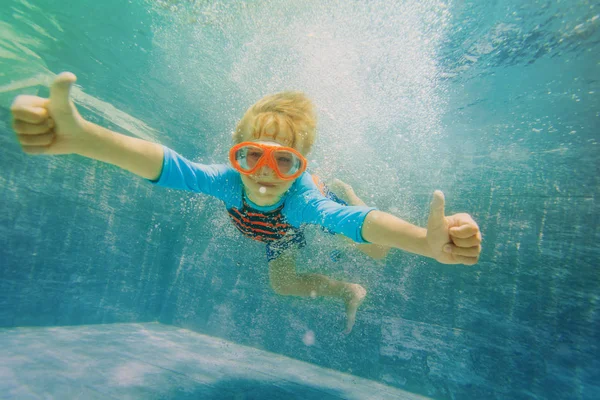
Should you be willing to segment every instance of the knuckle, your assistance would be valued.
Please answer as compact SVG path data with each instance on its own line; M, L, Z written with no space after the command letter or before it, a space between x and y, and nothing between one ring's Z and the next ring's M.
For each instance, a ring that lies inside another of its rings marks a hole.
M19 120L14 120L13 123L13 127L14 131L20 134L24 133L28 133L27 132L26 124L23 121Z
M18 135L18 139L21 144L26 146L31 144L30 138L28 136L22 135Z
M20 96L15 97L10 107L10 111L14 113L16 111L20 108L20 104L22 99L22 95L18 95Z
M39 146L46 146L52 143L53 139L53 135L51 134L40 134L42 135L37 135L29 139L29 144Z
M31 146L28 146L21 143L21 149L24 153L29 154L33 154L33 150Z
M55 138L54 134L50 133L46 135L46 139L44 145L47 146L51 145L53 142Z
M464 261L465 265L472 265L476 264L476 259L475 259L472 257L464 257L463 263Z
M40 144L43 140L43 138L39 136L21 135L19 135L19 141L24 145L35 145Z

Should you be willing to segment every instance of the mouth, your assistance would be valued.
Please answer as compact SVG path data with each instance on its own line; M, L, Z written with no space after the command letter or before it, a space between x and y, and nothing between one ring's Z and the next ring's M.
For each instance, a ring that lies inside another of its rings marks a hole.
M255 183L259 184L258 185L266 187L275 187L279 184L276 183L270 182L261 182L259 181Z

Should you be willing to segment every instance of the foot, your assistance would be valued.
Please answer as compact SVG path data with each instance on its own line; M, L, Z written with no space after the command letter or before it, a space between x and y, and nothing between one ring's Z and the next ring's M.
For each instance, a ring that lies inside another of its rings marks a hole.
M361 285L357 284L348 284L346 288L346 295L344 299L346 308L347 319L346 328L344 332L346 334L350 333L355 323L356 317L356 313L358 308L363 302L367 292Z

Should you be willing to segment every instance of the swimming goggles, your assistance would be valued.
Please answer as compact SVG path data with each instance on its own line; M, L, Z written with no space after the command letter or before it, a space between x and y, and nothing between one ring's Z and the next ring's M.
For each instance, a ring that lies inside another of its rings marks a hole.
M307 160L296 150L290 147L286 147L258 142L242 142L232 147L229 152L229 158L232 165L236 170L245 175L250 175L254 173L264 166L270 167L281 180L292 180L297 178L306 170Z

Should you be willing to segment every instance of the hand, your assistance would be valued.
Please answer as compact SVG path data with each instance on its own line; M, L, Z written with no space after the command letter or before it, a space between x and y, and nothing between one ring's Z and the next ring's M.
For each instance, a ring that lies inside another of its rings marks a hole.
M433 199L431 203L427 227L427 241L433 253L433 256L438 262L446 264L458 264L473 265L477 263L481 252L481 242L482 238L478 225L469 214L462 213L445 217L444 212L445 202L443 193L439 190L434 192Z
M76 80L75 74L64 72L56 77L51 86L49 99L27 95L21 95L16 97L11 106L11 112L13 116L13 127L24 152L28 154L63 154L76 153L81 146L86 135L85 126L86 121L80 116L69 96L71 86Z

